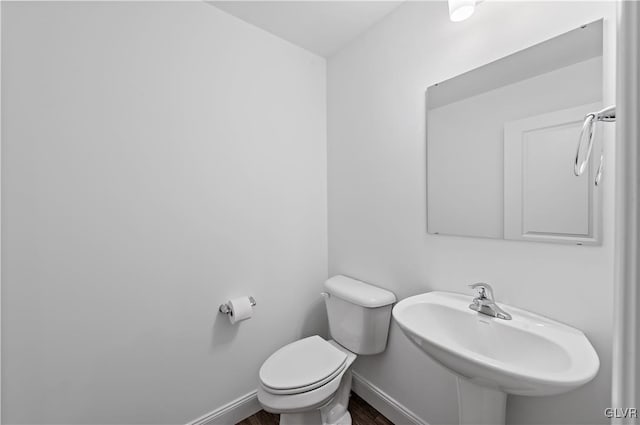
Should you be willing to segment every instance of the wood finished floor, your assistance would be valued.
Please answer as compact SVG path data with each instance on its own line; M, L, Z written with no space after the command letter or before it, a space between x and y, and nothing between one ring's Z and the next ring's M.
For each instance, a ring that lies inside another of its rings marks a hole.
M352 418L352 425L392 425L394 424L385 417L370 405L357 395L352 392L349 403L349 408ZM279 425L279 415L273 414L262 410L237 424L238 425Z

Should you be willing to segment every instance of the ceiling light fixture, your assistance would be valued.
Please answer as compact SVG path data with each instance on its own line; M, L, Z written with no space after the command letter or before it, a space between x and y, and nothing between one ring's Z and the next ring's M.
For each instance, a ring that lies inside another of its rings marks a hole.
M448 0L450 20L454 22L459 22L467 19L474 13L476 1L474 0Z

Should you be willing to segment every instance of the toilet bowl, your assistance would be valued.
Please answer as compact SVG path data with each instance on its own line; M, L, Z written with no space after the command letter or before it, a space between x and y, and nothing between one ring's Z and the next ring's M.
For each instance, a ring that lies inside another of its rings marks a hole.
M304 338L286 345L275 352L263 363L259 373L258 401L266 411L280 414L280 425L351 425L351 417L347 409L351 386L351 367L358 354L374 354L382 352L386 347L392 305L395 301L395 295L387 290L343 276L336 276L325 282L326 293L324 293L332 340L326 340L317 335Z
M351 385L351 365L357 356L333 341L328 341L316 335L296 341L278 350L264 362L259 374L260 385L258 389L258 398L264 409L281 415L280 424L332 424L348 425L352 423L347 408Z

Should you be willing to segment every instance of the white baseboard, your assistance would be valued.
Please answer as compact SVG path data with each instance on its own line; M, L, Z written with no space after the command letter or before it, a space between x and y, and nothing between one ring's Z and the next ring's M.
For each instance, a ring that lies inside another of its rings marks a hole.
M396 425L430 425L423 420L408 409L365 378L360 375L356 372L352 372L353 379L352 384L353 391ZM257 392L253 391L223 406L188 423L187 425L230 425L235 424L258 412L261 408L257 398Z
M188 423L187 425L230 425L235 424L258 412L261 408L257 398L257 392L253 391L223 406Z
M356 372L352 372L353 379L352 386L352 390L363 399L386 417L392 422L397 425L430 425L396 400L391 397L379 388Z

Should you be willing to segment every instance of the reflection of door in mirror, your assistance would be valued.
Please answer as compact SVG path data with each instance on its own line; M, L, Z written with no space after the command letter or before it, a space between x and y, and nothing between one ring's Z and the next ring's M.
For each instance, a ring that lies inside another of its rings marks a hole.
M551 238L515 237L505 234L505 223L510 223L515 210L506 208L505 200L504 149L504 132L505 124L602 101L602 21L597 21L431 87L427 91L427 161L428 233L526 240L576 242L569 239L585 229L560 228L561 223L570 223L562 216L553 216L553 197L529 196L527 201L540 203L528 209L528 213L547 211ZM586 239L593 239L597 234L593 208L597 207L592 193L588 194L589 203L584 203L584 191L596 190L590 186L586 189L577 182L567 182L567 188L572 187L578 192L566 194L562 208L574 210L588 208L578 215L589 219ZM566 139L538 158L549 164L534 164L541 169L566 159L570 173L573 154L564 152L570 147L575 153L580 127L573 136L574 127L564 128ZM567 205L573 199L576 205ZM572 235L565 241L563 235ZM552 137L560 137L560 132Z
M602 108L599 102L576 107L548 113L505 123L504 128L504 229L505 239L540 241L572 240L581 244L590 244L598 241L595 232L599 230L594 224L598 222L598 217L590 217L598 210L592 207L597 201L591 187L595 170L590 168L578 178L574 175L572 166L576 147L576 135L581 131L584 115Z

